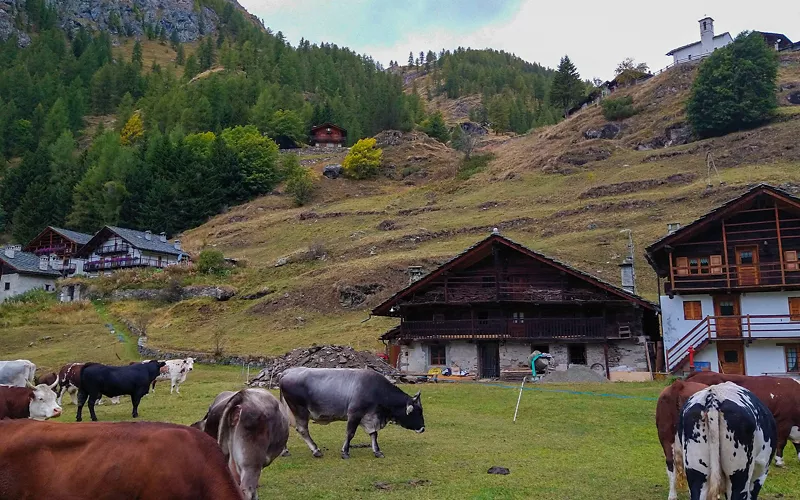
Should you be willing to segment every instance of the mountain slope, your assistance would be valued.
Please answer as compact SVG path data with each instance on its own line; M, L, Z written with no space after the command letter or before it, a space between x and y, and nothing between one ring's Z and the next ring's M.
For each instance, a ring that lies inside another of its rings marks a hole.
M626 253L627 236L620 231L630 228L634 240L638 292L651 299L657 298L656 278L642 257L642 248L665 233L667 222L686 223L759 182L769 182L797 192L800 181L800 148L796 146L800 117L791 107L768 126L668 148L636 150L639 146L652 147L667 128L683 121L683 106L695 69L682 66L625 91L643 111L622 123L622 131L616 139L585 139L584 132L607 124L596 106L550 128L491 146L497 157L488 170L464 182L446 178L417 185L390 180L360 182L320 179L320 191L310 207L294 208L286 196L267 196L238 207L183 235L184 244L193 252L210 246L248 263L221 281L238 289L240 297L264 290L266 297L215 302L208 300L187 301L171 306L158 306L148 334L152 344L168 347L210 349L214 331L225 331L228 351L262 355L309 343L345 342L360 348L381 346L376 338L395 322L377 317L366 320L370 309L408 282L407 265L421 265L428 271L490 233L493 226L515 240L614 283L619 283L618 264ZM782 58L780 84L797 83L798 55ZM713 186L707 187L706 153L711 152L724 185L713 175ZM154 305L126 303L115 305L118 315L133 315ZM395 149L409 145L386 147L387 154L398 156ZM415 156L410 148L399 156ZM320 170L327 159L311 167Z

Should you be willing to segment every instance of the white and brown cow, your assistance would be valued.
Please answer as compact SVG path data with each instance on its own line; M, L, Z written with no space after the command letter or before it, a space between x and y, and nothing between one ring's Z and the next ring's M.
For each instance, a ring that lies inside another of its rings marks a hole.
M257 490L261 471L280 455L285 448L289 433L289 422L286 415L288 412L276 398L266 390L250 388L236 392L224 391L217 396L203 419L191 426L201 430L217 440L229 464L230 469L247 500L254 500L258 499Z
M659 440L662 446L665 457L666 466L669 483L669 491L668 500L677 500L677 487L685 482L682 459L675 460L675 455L682 457L679 449L675 451L676 437L682 408L688 399L694 394L708 386L704 384L677 380L662 391L658 399L656 409L656 424Z
M40 384L35 386L28 382L26 387L0 386L0 420L7 419L26 419L43 420L61 416L62 408L57 404L54 389L58 381L57 380L50 385Z
M162 369L161 373L152 384L152 392L155 392L155 386L157 381L164 380L170 380L171 384L170 395L174 391L180 394L179 387L186 380L188 373L193 370L194 359L191 356L184 359L169 360L165 361L166 365Z
M777 426L772 413L752 392L731 382L726 382L705 388L691 396L682 410L678 432L678 437L691 500L716 500L720 495L730 500L756 500L768 474L769 467L776 450L777 440Z
M80 381L80 375L85 363L68 363L61 368L59 372L58 379L60 383L58 390L58 405L62 404L63 395L66 393L70 395L71 404L77 405L77 400L76 396L78 392L78 388ZM111 404L115 405L120 403L120 396L110 398ZM104 405L102 400L98 400L97 405Z

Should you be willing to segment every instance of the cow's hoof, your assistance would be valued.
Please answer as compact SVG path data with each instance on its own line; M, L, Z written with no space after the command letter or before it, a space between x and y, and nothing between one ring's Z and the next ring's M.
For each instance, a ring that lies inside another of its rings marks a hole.
M385 457L383 453L379 451L377 452L374 453L374 454L376 458L383 458Z
M283 457L287 457L291 456L289 451L290 450L286 449L282 451L281 456Z
M97 422L98 420L97 418L93 418L91 419L93 422Z
M317 450L313 452L313 457L318 458L322 458L323 455L321 451L319 450Z
M82 422L82 418L78 417L76 418L76 422Z
M344 459L349 459L350 457L349 453L345 453L343 452L341 456L343 460Z

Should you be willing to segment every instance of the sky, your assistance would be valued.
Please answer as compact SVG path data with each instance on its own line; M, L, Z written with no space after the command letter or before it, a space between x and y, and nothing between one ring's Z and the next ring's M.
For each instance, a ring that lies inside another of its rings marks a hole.
M274 31L281 31L293 46L303 37L313 43L327 42L348 47L359 53L368 54L385 65L392 59L406 65L409 52L448 49L459 47L490 48L511 52L528 61L555 68L563 55L568 54L584 79L613 77L615 65L627 57L647 63L653 72L672 63L665 53L674 48L700 40L698 20L706 16L714 18L715 34L727 32L734 36L745 29L782 33L794 41L800 40L800 0L772 0L766 3L737 0L678 0L668 1L638 0L589 1L583 0L314 0L238 0L246 9L260 18Z

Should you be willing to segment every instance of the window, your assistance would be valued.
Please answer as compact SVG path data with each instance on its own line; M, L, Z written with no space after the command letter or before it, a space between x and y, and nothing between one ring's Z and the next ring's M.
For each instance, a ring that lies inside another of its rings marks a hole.
M753 256L753 252L749 250L745 250L747 251L741 251L739 254L740 264L749 265L753 264L754 262Z
M513 318L513 323L516 324L520 324L524 323L524 320L525 316L524 312L514 312L512 316Z
M689 268L689 274L699 274L700 270L699 262L699 258L689 258L688 266Z
M798 262L798 256L796 250L790 250L784 252L784 258L785 270L790 271L795 271L800 270L800 266Z
M9 291L10 289L10 282L5 282L4 285L4 289L5 291Z
M800 321L800 297L789 297L788 302L790 318L791 321Z
M429 346L430 365L446 365L446 346L441 344L433 344Z
M711 255L709 256L687 257L677 257L675 260L675 271L677 276L682 276L704 274L723 274L722 255ZM749 252L751 256L752 261L752 252Z
M684 320L702 320L702 308L701 301L684 301L683 305L684 311Z
M44 286L44 290L46 291L50 291L50 286L49 284L45 284Z
M586 344L574 344L568 346L568 351L570 365L571 364L587 365L586 352Z
M710 270L710 265L709 258L707 257L702 257L698 260L700 260L699 264L700 264L699 270L700 274L708 274Z
M723 357L724 363L739 363L739 354L738 350L725 350L723 353Z
M800 372L800 368L798 365L798 356L800 352L800 345L789 345L785 347L785 351L787 372Z

